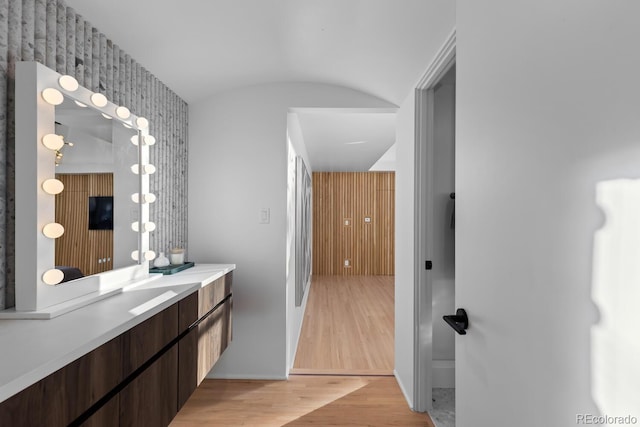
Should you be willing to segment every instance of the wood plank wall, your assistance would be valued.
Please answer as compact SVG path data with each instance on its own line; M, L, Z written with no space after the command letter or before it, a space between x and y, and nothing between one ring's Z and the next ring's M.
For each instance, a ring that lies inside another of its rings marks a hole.
M112 102L129 107L134 114L148 118L150 122L150 131L159 141L151 150L151 163L158 167L158 172L151 176L150 189L159 197L150 210L151 219L157 224L157 230L150 234L151 249L165 252L175 246L186 247L187 231L187 153L188 105L171 90L71 7L67 7L63 0L0 0L0 309L14 305L14 220L15 212L14 199L15 117L14 113L15 65L16 61L38 61L60 73L74 76L83 86L106 95Z
M113 269L113 230L88 230L88 198L92 196L113 196L113 174L109 173L99 174L57 174L56 178L63 182L66 190L56 196L55 217L57 222L64 226L65 232L62 237L56 239L55 248L55 265L76 267L80 269L84 275L90 275ZM107 258L107 262L98 262L98 259Z
M313 275L394 275L395 172L314 172L312 177L313 191ZM349 260L350 265L346 268L344 260ZM371 222L365 222L366 217L371 218ZM345 221L349 221L349 225L345 225Z

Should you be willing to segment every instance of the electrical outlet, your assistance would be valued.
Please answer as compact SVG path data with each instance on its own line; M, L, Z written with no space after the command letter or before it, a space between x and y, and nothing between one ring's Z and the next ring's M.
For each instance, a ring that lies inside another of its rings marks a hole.
M365 217L364 220L365 223L371 223L371 217Z
M350 261L349 259L345 259L344 262L344 266L346 267L350 267Z

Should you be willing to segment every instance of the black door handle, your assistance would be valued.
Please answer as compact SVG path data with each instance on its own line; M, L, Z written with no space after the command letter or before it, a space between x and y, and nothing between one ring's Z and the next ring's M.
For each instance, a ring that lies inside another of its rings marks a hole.
M469 326L469 323L466 311L460 307L456 312L456 315L446 315L442 317L458 334L462 335L466 335L466 330Z

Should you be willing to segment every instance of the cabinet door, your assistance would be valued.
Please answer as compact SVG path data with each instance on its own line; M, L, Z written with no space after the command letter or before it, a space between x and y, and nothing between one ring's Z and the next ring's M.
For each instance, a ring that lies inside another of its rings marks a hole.
M120 427L163 427L167 426L177 413L177 398L178 346L174 345L126 387L120 393Z
M211 370L231 341L232 337L232 312L233 300L231 295L224 303L206 317L179 342L179 372L178 403L179 409L185 403L196 388Z
M23 426L66 426L71 423L121 382L122 378L122 345L121 338L117 337L50 375L0 404L0 424L14 427Z
M178 336L178 304L174 304L123 334L123 351L125 355L123 365L124 373L124 377L129 375L162 349Z

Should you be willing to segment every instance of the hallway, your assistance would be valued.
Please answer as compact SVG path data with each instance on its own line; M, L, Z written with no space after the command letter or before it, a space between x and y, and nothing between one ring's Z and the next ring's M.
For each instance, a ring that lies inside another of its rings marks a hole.
M392 375L394 366L394 276L312 276L312 282L296 356L291 374L378 375Z

